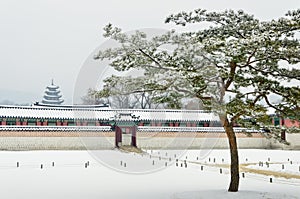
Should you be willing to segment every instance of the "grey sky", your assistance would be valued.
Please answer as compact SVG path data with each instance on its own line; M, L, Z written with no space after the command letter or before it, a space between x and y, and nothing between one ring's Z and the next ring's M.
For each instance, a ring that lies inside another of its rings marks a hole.
M175 26L163 23L165 17L172 13L184 10L192 10L196 8L204 8L209 10L242 9L253 14L258 18L266 20L283 16L288 10L300 8L300 0L279 1L269 0L233 0L229 1L215 0L154 0L150 1L134 0L111 0L107 1L93 0L0 0L0 101L7 99L22 103L29 103L35 100L41 100L46 85L50 84L52 77L61 88L67 103L72 103L73 91L80 68L92 51L105 41L102 35L102 27L110 22L126 31L143 28L175 28Z

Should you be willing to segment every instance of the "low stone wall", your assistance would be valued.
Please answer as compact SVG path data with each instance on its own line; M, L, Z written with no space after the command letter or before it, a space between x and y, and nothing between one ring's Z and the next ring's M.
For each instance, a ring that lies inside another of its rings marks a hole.
M286 134L286 140L289 144L288 145L279 143L279 142L272 140L270 140L270 143L269 148L271 149L275 149L292 150L300 150L300 134L297 134L293 133L291 134Z
M31 132L24 132L0 131L0 150L83 150L88 149L92 150L99 149L113 149L115 140L114 138L115 132ZM229 148L227 138L225 133L205 133L183 132L137 132L137 145L142 148L149 149L224 149ZM255 133L250 137L242 133L237 133L238 148L249 148L270 149L274 148L285 149L300 149L300 134L286 134L287 141L292 143L289 145L284 145L274 141L264 138L261 134ZM130 144L131 136L123 134L123 145L127 145Z
M183 149L224 149L229 148L228 140L225 133L181 133L169 132L167 133L159 133L155 134L151 133L145 133L141 135L139 133L138 142L138 146L142 146L144 148L155 149L155 148L178 149L178 148ZM269 144L269 140L265 139L262 135L254 133L251 137L241 133L237 133L237 140L239 148L267 148Z
M0 150L79 150L92 149L90 150L99 149L110 149L114 148L114 132L44 132L46 131L41 132L33 131L34 132L26 131L0 131Z

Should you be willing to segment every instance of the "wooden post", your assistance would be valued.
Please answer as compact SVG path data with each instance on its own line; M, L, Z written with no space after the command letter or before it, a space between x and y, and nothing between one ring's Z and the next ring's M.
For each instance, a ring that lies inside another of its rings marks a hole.
M131 144L131 146L136 147L137 147L136 138L136 131L137 127L135 126L134 126L130 129L132 129Z
M120 127L118 126L116 126L115 129L115 147L119 148L117 147L119 147L119 143L122 143L122 132Z

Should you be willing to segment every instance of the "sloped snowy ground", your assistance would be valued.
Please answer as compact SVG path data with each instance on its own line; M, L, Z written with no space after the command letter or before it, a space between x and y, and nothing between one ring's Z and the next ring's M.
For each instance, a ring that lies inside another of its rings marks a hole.
M120 199L138 199L142 198L149 199L171 199L228 198L276 198L300 198L300 179L275 178L271 176L266 176L250 173L245 173L245 178L241 178L240 189L239 193L227 193L227 189L229 181L228 169L222 168L221 174L219 165L229 163L229 150L200 150L178 151L174 150L166 151L149 151L145 154L122 153L118 151L54 151L0 152L0 198L11 199L64 199L68 198L73 199ZM262 150L240 150L240 163L253 163L253 168L283 172L281 166L285 165L284 172L299 175L300 151ZM269 168L256 165L259 161L270 162ZM273 182L269 183L271 177ZM16 166L19 161L19 167Z

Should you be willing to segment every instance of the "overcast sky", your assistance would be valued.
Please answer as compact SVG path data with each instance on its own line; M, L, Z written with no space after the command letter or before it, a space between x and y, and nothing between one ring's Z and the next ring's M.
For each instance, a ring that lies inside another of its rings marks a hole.
M109 22L127 31L144 28L162 28L167 30L176 26L162 23L167 15L184 10L189 11L199 7L210 10L241 9L253 14L259 19L266 20L283 16L288 10L300 8L300 0L294 0L279 1L269 0L233 0L229 1L219 0L155 0L148 1L136 0L32 0L0 0L0 84L0 101L5 99L15 101L19 103L29 103L41 99L46 86L50 83L52 78L61 88L67 103L72 103L73 93L78 75L83 64L92 52L105 41L102 35L102 28Z

